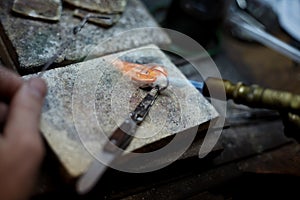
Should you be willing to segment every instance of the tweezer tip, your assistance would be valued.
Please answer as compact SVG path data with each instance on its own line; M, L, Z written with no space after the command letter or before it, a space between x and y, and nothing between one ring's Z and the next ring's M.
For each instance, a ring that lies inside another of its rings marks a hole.
M78 194L83 195L89 192L91 189L92 188L86 186L88 185L84 179L84 178L81 177L76 183L76 190Z

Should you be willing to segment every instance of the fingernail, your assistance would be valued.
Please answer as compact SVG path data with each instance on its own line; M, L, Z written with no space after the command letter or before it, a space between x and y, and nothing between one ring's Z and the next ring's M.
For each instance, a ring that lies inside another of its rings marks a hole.
M45 83L42 79L36 78L31 78L30 80L29 78L28 84L31 90L37 97L42 98L45 96Z

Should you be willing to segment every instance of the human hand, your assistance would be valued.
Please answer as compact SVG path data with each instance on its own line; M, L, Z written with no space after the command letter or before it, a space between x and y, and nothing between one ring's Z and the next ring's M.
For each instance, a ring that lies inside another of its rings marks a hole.
M0 151L0 199L7 200L12 200L27 199L31 194L38 172L39 167L43 158L44 152L44 146L39 131L41 109L46 92L46 85L44 81L36 78L25 81L17 75L7 70L0 66Z

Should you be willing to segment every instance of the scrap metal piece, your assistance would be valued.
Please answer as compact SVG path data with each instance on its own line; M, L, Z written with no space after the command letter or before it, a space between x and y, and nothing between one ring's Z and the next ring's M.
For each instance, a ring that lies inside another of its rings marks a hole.
M36 0L15 0L12 9L15 12L22 15L40 19L48 20L53 21L58 21L60 18L62 10L62 4L60 0L42 0L44 1Z
M169 83L168 76L168 72L160 65L156 63L141 64L124 61L120 60L121 59L116 59L113 63L115 67L117 67L124 75L128 77L140 87L143 88L152 87L152 88L158 85L159 85L161 89L166 88L168 87Z
M85 9L92 11L96 11L96 12L112 14L115 13L122 13L124 10L126 6L127 2L127 0L63 0L66 2L77 7Z
M84 19L86 16L96 16L94 17L90 18L87 21L97 24L104 27L108 27L112 26L118 22L121 16L120 14L113 14L105 15L97 13L84 10L76 9L74 12L74 16L78 17L82 19ZM107 19L102 18L104 17L107 17ZM99 16L100 17L96 17L97 16Z

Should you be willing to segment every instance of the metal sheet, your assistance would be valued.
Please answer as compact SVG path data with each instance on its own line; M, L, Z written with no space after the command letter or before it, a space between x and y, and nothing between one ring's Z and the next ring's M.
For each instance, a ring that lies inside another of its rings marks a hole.
M118 13L123 12L126 6L127 2L127 0L63 0L66 2L77 7L93 11L104 13Z
M35 18L49 20L54 21L58 21L60 18L62 10L62 4L60 0L42 0L44 1L36 0L15 0L12 9L15 12L22 15Z

